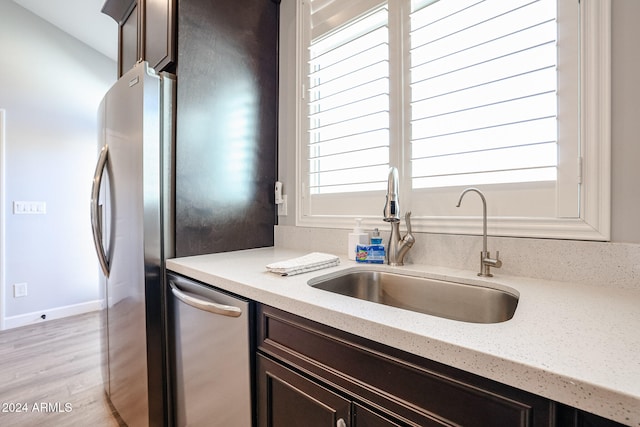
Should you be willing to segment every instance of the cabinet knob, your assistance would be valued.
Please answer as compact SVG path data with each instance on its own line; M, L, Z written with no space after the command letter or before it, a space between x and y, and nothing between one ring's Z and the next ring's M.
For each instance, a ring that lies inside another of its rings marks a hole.
M337 421L336 426L337 427L347 427L347 425L345 421L341 418Z

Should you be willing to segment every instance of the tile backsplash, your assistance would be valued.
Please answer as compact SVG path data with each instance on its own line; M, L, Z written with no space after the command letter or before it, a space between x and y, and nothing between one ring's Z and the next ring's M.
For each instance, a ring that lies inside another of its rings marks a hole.
M500 256L504 266L494 274L500 274L576 283L599 286L607 286L640 290L640 244L563 240L499 237L488 236L488 249L494 258L496 250L500 251ZM467 270L477 270L479 266L479 255L482 245L482 236L415 233L416 242L405 258L405 264L418 263ZM275 246L301 250L326 252L345 256L349 230L287 226L279 226L274 228ZM384 243L388 242L389 230L381 230Z

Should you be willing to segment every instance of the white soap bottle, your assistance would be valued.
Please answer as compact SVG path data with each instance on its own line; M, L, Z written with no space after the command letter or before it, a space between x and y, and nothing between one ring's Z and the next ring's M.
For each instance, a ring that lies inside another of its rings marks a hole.
M352 232L348 236L348 258L351 260L355 260L356 250L356 245L358 244L367 245L369 242L369 234L365 232L361 227L362 218L356 218L356 226Z

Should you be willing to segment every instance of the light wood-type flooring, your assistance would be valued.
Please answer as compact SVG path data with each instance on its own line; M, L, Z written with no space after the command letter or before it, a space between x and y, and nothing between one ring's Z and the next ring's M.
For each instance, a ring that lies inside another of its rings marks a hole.
M104 395L100 362L100 329L99 314L94 312L17 328L0 332L0 426L28 427L32 426L45 427L83 426L92 427L119 427L117 422Z

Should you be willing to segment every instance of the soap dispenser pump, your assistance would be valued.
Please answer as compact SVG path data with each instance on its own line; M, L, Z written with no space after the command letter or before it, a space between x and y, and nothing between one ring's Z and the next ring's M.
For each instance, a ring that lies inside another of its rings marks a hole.
M356 245L360 244L365 245L369 243L369 237L368 233L364 232L361 226L362 218L356 218L356 225L353 232L349 233L348 238L348 258L351 260L355 260L356 256Z
M382 244L382 238L381 236L378 228L375 228L372 234L371 240L371 244L373 245L377 245Z

